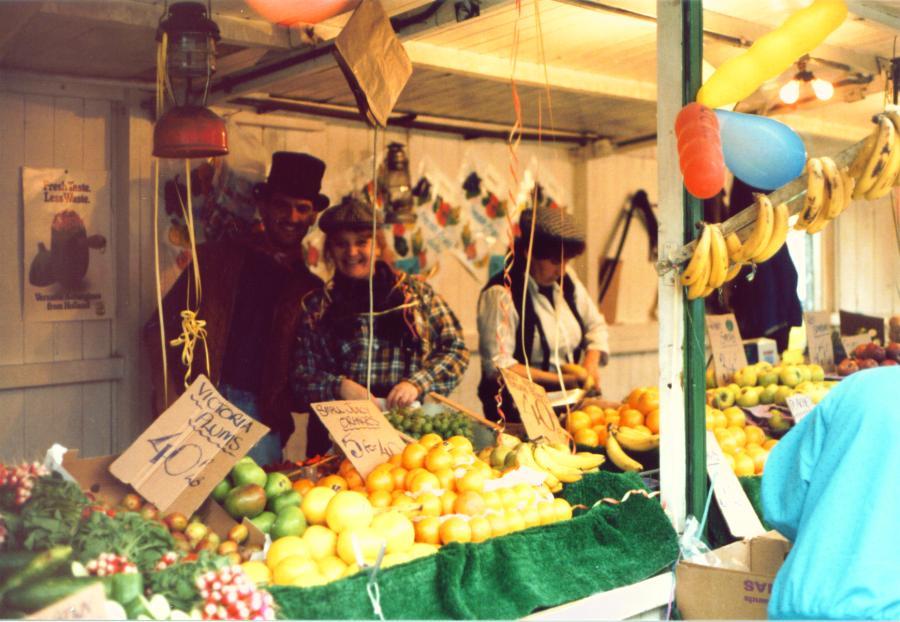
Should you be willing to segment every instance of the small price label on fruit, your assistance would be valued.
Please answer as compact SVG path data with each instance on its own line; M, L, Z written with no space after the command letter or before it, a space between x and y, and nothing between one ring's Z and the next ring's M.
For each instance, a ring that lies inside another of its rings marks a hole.
M310 406L359 473L364 479L377 466L387 461L391 456L402 452L405 445L398 431L394 429L373 402L369 400L352 400L314 403Z
M834 367L834 353L831 335L832 331L829 311L803 313L806 326L807 343L809 363L819 364L825 371L832 371Z
M796 394L786 398L786 403L795 422L798 423L810 412L815 408L815 404L809 396L802 394Z
M534 383L512 371L500 369L505 384L516 406L529 438L533 439L544 438L552 442L568 443L569 439L550 403L544 388Z
M725 314L721 315L706 315L706 324L710 347L713 358L717 386L725 386L730 382L735 372L747 366L747 359L740 333L734 314Z
M763 534L765 530L747 495L725 457L712 431L707 431L706 439L707 459L707 471L713 487L717 503L732 535L739 538L750 538Z
M223 398L207 377L200 375L182 395L146 429L126 451L110 465L109 471L121 481L134 487L143 497L157 506L163 515L178 511L189 517L209 495L212 490L228 473L234 464L250 450L270 430Z

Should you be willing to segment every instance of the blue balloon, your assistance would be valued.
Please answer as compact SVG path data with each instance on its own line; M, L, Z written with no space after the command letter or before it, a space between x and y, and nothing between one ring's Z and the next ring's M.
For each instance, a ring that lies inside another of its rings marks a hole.
M803 172L807 158L805 146L801 138L787 125L771 118L717 109L716 113L720 126L720 133L725 163L729 170L738 178L750 185L763 190L774 190L796 178Z

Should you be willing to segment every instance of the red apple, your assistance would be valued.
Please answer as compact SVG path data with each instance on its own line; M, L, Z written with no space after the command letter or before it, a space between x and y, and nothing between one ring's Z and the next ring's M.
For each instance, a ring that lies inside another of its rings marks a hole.
M892 342L887 345L886 351L886 357L892 359L900 364L900 343Z
M867 352L867 348L869 344L861 344L854 348L852 355L853 357L859 360L863 359L868 358L866 352Z
M866 345L866 358L868 358L880 362L885 359L885 350L878 344L873 342Z
M159 516L159 512L157 507L150 503L146 503L140 510L141 516L148 520L156 520Z
M878 367L878 362L872 359L863 359L858 361L858 366L860 370L868 369Z
M128 511L136 512L140 510L143 504L142 498L138 495L134 493L129 493L124 496L120 504Z
M190 523L185 529L184 533L191 542L195 544L205 538L209 532L208 527L202 523L196 521Z
M887 358L879 364L881 365L879 366L894 366L898 365L898 362L893 359Z
M174 512L167 515L164 519L164 521L170 531L184 531L188 524L188 519L181 512Z
M247 526L240 523L235 525L229 530L228 534L228 538L234 541L239 544L242 544L247 538L249 534Z
M845 358L838 366L838 374L841 376L847 376L859 370L859 366L855 360L849 358Z
M224 540L219 546L217 550L219 555L226 555L232 552L236 552L238 549L238 543L232 540Z

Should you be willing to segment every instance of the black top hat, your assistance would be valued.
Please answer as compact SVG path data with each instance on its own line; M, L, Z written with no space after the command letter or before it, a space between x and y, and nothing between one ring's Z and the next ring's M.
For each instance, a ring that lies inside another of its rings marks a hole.
M330 201L327 196L320 193L322 179L326 166L324 162L313 156L305 153L289 152L275 152L272 157L272 166L266 183L258 186L260 192L265 196L269 196L275 191L291 197L311 200L317 211L321 211L328 207Z

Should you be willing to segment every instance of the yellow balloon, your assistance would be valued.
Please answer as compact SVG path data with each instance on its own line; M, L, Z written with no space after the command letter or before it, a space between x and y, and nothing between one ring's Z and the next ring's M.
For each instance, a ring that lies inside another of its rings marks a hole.
M744 53L723 63L698 92L697 101L711 108L717 108L743 99L757 90L762 83L780 74L791 66L796 60L822 43L828 35L838 27L846 17L848 10L844 0L815 0L811 5L794 13L777 29L761 37Z

